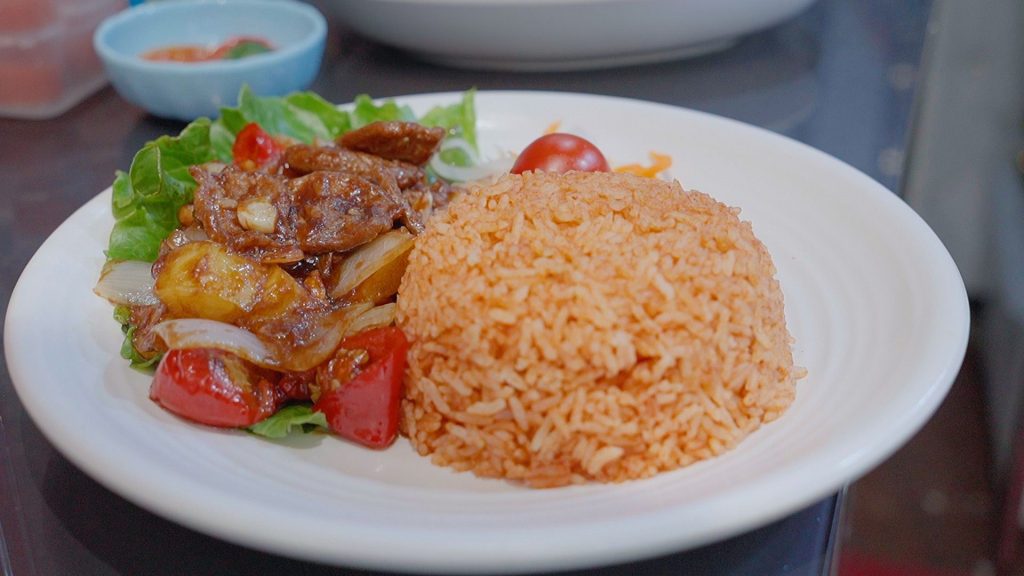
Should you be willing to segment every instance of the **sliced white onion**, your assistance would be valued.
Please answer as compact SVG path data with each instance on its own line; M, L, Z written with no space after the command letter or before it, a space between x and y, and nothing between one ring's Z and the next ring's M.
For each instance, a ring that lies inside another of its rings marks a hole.
M158 304L159 300L154 293L154 286L155 280L152 274L152 263L130 260L128 261L109 262L103 266L99 280L93 290L96 294L108 300L116 305L147 305Z
M381 235L350 253L341 264L337 284L331 289L331 297L340 298L348 294L374 273L412 248L415 238L404 228L399 228Z
M303 371L313 368L325 361L334 353L343 337L358 332L352 328L355 321L366 314L371 308L370 303L358 303L345 308L336 310L313 319L319 332L306 346L295 348L289 347L278 349L266 343L251 331L220 321L194 318L166 320L156 325L153 330L169 349L212 348L230 352L250 362L263 367L278 370ZM376 325L386 313L377 313L366 320L366 325Z
M486 161L482 160L476 151L463 138L449 138L443 141L437 153L433 155L428 166L439 176L450 182L465 182L478 180L508 172L514 164L516 156L510 153L501 153L492 159ZM445 163L441 158L442 153L452 149L460 149L470 157L471 166L457 166Z
M310 319L312 328L315 332L306 345L299 347L290 347L282 358L281 367L288 370L303 371L314 368L330 358L334 353L342 340L349 333L349 327L355 319L371 307L371 303L359 303L321 315L316 316Z
M224 322L204 319L174 319L161 322L152 329L170 349L213 348L231 352L248 361L267 368L280 369L282 363L264 343L252 332Z
M396 312L396 303L389 303L374 307L361 314L353 320L351 324L347 327L346 336L356 334L374 328L389 326L394 323Z

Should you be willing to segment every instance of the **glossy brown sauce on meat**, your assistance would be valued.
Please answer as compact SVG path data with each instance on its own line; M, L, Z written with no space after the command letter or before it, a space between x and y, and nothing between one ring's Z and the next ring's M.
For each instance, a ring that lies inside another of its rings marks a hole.
M387 159L418 165L426 164L445 136L445 130L438 127L428 128L413 123L394 121L376 122L344 134L337 141L343 148L364 152Z
M232 253L252 261L254 266L278 265L301 283L309 298L294 299L298 304L269 315L256 314L234 322L281 351L281 357L293 356L300 367L302 356L321 356L320 346L334 346L338 343L318 343L344 303L328 299L336 265L348 252L401 225L418 235L432 212L444 208L451 190L445 182L430 180L424 166L445 135L445 130L401 122L369 124L340 138L337 144L318 146L300 144L287 147L279 162L252 171L233 164L219 168L192 166L189 171L197 184L191 206L181 212L188 220L165 241L153 272L158 275L170 257L190 242L209 240L224 246ZM136 331L134 345L143 354L156 352L160 345L148 329L169 315L166 305L133 310L133 318L145 328ZM253 302L263 298L281 305L285 301L272 294L255 294ZM253 290L264 291L264 283L256 281Z
M245 171L231 164L215 174L196 166L190 167L190 173L197 183L193 199L193 215L209 238L253 259L265 262L295 262L305 257L295 236L298 226L294 199L286 177L278 174ZM251 208L255 203L268 206L274 210L272 230L246 228L239 216L239 209Z

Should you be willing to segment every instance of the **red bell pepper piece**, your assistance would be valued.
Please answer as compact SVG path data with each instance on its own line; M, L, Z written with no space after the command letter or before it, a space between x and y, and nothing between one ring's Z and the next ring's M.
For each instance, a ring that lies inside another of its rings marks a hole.
M408 343L402 331L395 327L385 327L366 331L343 340L339 348L351 351L364 350L368 355L368 360L349 381L334 385L321 384L321 393L313 409L325 413L330 429L336 434L366 446L379 449L389 446L397 436L399 412Z

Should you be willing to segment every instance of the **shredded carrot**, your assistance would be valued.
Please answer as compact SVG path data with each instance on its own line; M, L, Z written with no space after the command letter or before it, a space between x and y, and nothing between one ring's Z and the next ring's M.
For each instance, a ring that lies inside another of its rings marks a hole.
M545 129L544 133L545 135L550 134L557 133L561 126L561 121L554 121Z
M655 152L649 152L649 157L652 163L648 166L640 164L629 164L616 167L613 171L621 173L628 173L641 176L650 177L654 177L671 167L672 163L672 158L668 155Z

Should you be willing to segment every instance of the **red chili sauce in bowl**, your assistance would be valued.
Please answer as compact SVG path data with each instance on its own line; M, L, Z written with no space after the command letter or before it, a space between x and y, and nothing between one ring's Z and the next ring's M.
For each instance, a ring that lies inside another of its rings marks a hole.
M208 46L191 44L173 45L153 49L141 54L141 58L153 61L184 62L200 62L239 59L272 51L274 47L267 41L258 37L244 36L232 37L216 46Z

